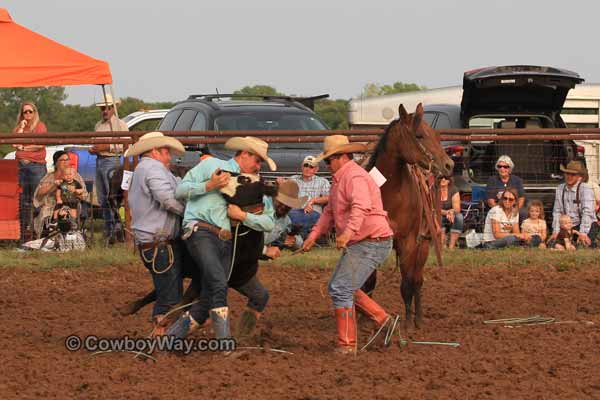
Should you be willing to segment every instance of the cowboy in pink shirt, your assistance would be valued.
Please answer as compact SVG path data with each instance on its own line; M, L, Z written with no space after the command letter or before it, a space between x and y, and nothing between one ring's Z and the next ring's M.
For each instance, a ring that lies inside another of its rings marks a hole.
M338 337L338 351L344 353L356 353L356 324L354 308L355 305L375 322L379 328L376 335L390 325L390 316L372 299L360 289L372 272L383 263L391 251L393 232L389 225L383 206L379 188L368 173L353 161L353 152L366 152L366 146L355 143L349 143L348 138L342 135L333 135L326 138L324 144L324 151L317 160L324 160L334 174L328 205L302 247L304 251L310 250L319 236L328 231L334 224L337 235L336 248L344 250L327 287L335 308Z

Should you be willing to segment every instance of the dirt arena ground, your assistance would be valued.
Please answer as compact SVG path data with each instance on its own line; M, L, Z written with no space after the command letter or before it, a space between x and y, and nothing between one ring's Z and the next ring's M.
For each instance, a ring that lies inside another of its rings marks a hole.
M397 338L391 348L369 351L352 358L333 354L335 331L330 302L324 291L330 271L270 266L261 268L261 278L271 291L271 302L253 343L289 351L294 355L249 350L231 357L198 352L187 356L157 353L157 362L135 360L131 353L113 353L94 356L84 351L72 353L66 350L64 342L67 335L128 336L142 337L150 331L149 307L132 317L121 317L114 309L144 292L152 285L147 273L140 264L123 268L81 269L42 271L8 268L0 275L1 345L0 399L82 398L87 399L350 399L569 399L600 398L600 268L560 270L545 266L535 266L524 269L456 266L428 269L425 287L425 327L407 334L413 340L460 342L459 348L411 344L401 347ZM387 271L375 297L381 303L395 313L401 309L398 275ZM483 325L484 320L535 315L553 316L559 321L579 321L574 323L513 327ZM244 305L240 296L231 294L231 303L236 317Z

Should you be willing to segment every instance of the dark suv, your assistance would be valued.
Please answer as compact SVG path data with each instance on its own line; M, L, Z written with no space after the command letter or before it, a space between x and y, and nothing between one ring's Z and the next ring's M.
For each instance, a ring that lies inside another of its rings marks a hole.
M528 66L505 66L479 69L465 72L463 83L463 95L461 105L430 105L425 107L426 120L436 129L460 128L474 128L501 129L505 128L522 129L524 134L531 128L567 128L560 115L568 91L583 80L577 73L550 67ZM490 176L496 174L494 167L497 158L504 154L510 155L515 164L514 174L523 178L527 199L542 199L547 209L552 206L555 188L563 179L559 168L575 158L584 162L584 149L571 140L533 141L444 142L444 147L455 163L455 181L460 190L469 196L473 185L485 185Z
M232 131L257 130L261 131L280 130L298 130L300 135L302 130L327 130L328 126L313 112L315 100L328 97L328 95L300 98L287 96L212 94L208 95L191 95L187 99L176 104L165 116L158 127L159 131ZM322 143L269 143L269 155L277 164L277 172L262 170L266 176L290 175L299 171L301 162L306 155L316 155L322 151ZM185 169L190 168L198 162L200 153L209 153L220 158L226 159L232 156L232 152L225 150L223 144L211 144L207 145L188 145L186 155L174 161Z

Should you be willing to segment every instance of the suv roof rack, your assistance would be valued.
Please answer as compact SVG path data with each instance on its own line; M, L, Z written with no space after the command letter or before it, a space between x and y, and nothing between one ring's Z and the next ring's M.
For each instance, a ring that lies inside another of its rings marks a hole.
M227 98L257 98L265 100L280 100L293 102L297 102L314 111L314 101L330 97L329 94L325 94L307 97L300 97L280 95L244 94L195 94L188 96L188 99L200 99L212 102L214 99Z

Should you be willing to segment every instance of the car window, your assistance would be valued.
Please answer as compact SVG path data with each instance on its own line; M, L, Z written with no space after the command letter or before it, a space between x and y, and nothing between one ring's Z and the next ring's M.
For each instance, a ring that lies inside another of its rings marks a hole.
M215 130L225 131L230 130L261 130L265 131L276 130L326 130L326 126L314 116L309 114L290 114L267 112L245 112L243 113L222 115L217 117L214 122ZM319 143L271 143L270 148L274 149L281 148L320 149L323 145Z
M438 113L438 117L436 122L435 129L448 129L452 128L449 116L443 113Z
M180 109L176 109L171 111L167 113L163 120L161 122L159 128L159 130L169 131L173 130L175 124L182 112L182 110Z
M437 113L433 112L425 112L424 115L424 119L426 123L433 127L434 127L433 123L435 119Z
M129 131L151 131L156 129L160 122L160 119L149 119L139 122L134 125L129 127Z
M206 118L202 112L198 112L196 116L195 117L190 130L195 131L202 131L206 130Z
M195 110L184 110L181 115L177 121L173 130L174 131L186 131L190 130L192 123L195 118L197 113L199 113Z

